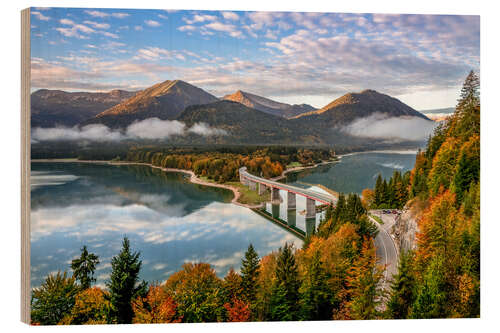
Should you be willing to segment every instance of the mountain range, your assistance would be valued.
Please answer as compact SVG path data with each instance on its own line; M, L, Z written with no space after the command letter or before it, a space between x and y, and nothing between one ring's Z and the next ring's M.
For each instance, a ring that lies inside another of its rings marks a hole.
M134 96L136 92L132 92L120 90L115 90L105 93L99 92L95 93L87 92L67 92L59 90L55 90L41 89L31 94L31 127L37 127L74 126L86 120L94 117L100 113Z
M383 113L387 117L415 117L429 120L427 117L393 97L370 90L365 90L359 93L348 93L318 110L307 104L293 105L278 102L256 95L239 90L231 95L227 95L220 99L199 88L181 80L161 82L136 93L113 91L102 96L114 96L113 105L99 113L94 110L94 114L86 113L79 125L102 124L114 129L124 129L134 122L154 117L165 120L179 120L189 127L201 123L220 130L218 135L203 137L193 133L174 139L182 143L247 143L264 144L268 143L285 144L299 143L306 144L359 143L366 139L350 136L341 130L356 119L367 117L376 113ZM63 101L57 101L56 105L63 105ZM40 90L31 95L41 95ZM60 119L55 123L64 123Z

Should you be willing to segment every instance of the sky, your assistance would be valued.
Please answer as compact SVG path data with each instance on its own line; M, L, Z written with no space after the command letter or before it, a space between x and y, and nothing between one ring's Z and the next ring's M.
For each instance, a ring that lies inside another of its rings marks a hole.
M455 106L462 83L470 70L479 72L480 54L480 31L479 16L436 15L406 15L276 12L137 10L129 9L40 8L31 8L31 77L32 91L44 88L71 91L108 91L113 89L140 90L162 81L180 79L199 87L219 97L242 90L282 102L294 104L306 103L318 108L347 93L373 89L397 98L418 110L423 110Z

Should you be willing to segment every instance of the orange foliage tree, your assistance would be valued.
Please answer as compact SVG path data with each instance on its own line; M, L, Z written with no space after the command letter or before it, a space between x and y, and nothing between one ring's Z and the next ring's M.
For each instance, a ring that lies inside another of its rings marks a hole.
M151 285L147 295L145 298L140 297L132 301L132 306L134 313L133 323L174 323L182 321L177 315L176 310L176 305L172 297L169 296L165 289L158 285Z
M234 297L230 303L225 303L223 307L227 310L228 320L230 322L244 322L249 321L251 315L251 311L248 303L246 303Z
M107 292L97 287L93 287L84 290L78 293L75 298L75 304L72 309L70 314L64 317L60 324L104 324L109 323L109 316L111 305L107 297Z

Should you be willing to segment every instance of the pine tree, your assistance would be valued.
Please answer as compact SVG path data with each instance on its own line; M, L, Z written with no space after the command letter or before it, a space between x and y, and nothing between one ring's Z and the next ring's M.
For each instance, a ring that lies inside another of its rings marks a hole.
M327 284L328 275L322 265L320 257L320 252L316 251L313 256L311 262L308 264L303 283L300 290L301 294L300 305L301 303L301 320L327 320L331 319L332 311L332 305L330 301L332 296Z
M140 252L131 252L129 239L124 237L120 253L111 259L112 270L110 280L106 284L109 290L113 316L117 324L121 324L132 323L133 311L131 303L132 299L138 296L145 297L147 290L147 286L146 282L139 283L139 273L143 262L139 260Z
M73 271L73 277L80 282L81 289L86 289L90 288L91 284L97 280L93 276L95 271L96 265L100 264L98 256L93 253L89 253L85 245L81 250L81 254L79 258L72 260L71 264L71 268Z
M393 276L393 280L391 284L391 294L387 305L389 317L395 319L403 319L408 318L410 308L414 301L415 297L415 293L414 289L416 283L414 273L411 266L413 255L411 252L401 254L398 266L398 273Z
M223 287L225 295L224 296L227 302L228 302L234 299L243 299L244 291L242 288L241 283L242 279L240 275L233 270L232 266L229 271L224 278L223 283Z
M259 257L252 244L250 244L245 254L244 260L242 258L241 275L241 287L243 291L245 300L246 301L252 304L255 302L257 289L257 282L259 271L260 264L259 263Z
M426 272L425 273L423 282L419 286L414 304L411 312L410 317L414 319L421 319L442 318L446 317L448 313L447 308L447 296L445 291L446 287L444 267L444 258L439 255L433 257Z
M298 267L295 260L295 256L292 251L292 245L285 244L284 247L279 249L275 274L275 280L271 294L271 320L276 321L291 321L299 319L299 289L300 283L298 273Z
M381 205L383 199L382 196L383 196L382 179L381 174L378 174L375 187L375 205L377 208L380 204Z
M466 78L464 83L461 89L460 97L457 108L461 109L468 106L475 106L479 105L480 101L480 82L479 78L475 72L471 70Z
M384 179L382 183L382 189L381 200L381 204L386 208L390 207L391 195L387 181Z
M360 256L353 264L348 273L347 280L348 291L347 289L348 300L344 307L348 310L348 318L357 320L374 319L378 316L377 306L380 302L380 299L383 295L383 291L378 288L379 281L381 280L383 270L376 265L375 247L373 245L373 241L365 239L363 243Z

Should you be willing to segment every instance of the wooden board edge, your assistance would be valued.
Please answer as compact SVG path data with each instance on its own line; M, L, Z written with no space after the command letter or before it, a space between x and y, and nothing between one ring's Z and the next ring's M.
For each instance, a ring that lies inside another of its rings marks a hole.
M30 23L30 7L21 11L21 304L21 321L30 325L30 303L31 298L30 275L30 185L30 157L31 153L30 134L30 109L31 63L30 32L31 28Z

